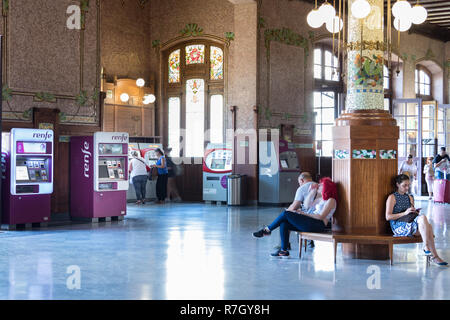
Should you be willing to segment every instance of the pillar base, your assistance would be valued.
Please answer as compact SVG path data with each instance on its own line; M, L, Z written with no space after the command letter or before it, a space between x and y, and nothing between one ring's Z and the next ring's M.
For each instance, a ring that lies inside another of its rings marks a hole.
M390 233L390 227L385 218L385 204L388 195L393 192L392 178L397 174L397 165L399 128L396 124L396 120L387 112L383 110L358 110L353 112L342 114L336 121L336 125L333 129L333 141L335 154L333 160L333 180L338 184L338 206L334 216L333 231L357 235L385 235ZM343 252L346 256L357 259L384 260L389 259L389 245L371 244L352 244L343 244Z

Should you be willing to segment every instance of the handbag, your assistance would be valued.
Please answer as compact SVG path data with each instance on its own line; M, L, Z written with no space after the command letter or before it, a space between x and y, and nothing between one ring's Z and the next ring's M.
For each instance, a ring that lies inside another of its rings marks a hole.
M402 217L396 220L399 221L409 223L413 222L414 220L418 215L418 213L416 212L410 212L409 214Z

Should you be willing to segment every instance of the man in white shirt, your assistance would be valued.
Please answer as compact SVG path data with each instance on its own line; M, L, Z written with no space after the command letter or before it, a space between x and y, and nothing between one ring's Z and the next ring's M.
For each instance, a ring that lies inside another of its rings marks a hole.
M310 208L304 206L306 205L304 203L306 197L309 193L311 189L310 189L312 185L316 185L317 183L313 181L310 173L306 172L302 172L299 176L298 179L299 187L296 192L294 199L294 200L287 210L290 211L296 211L297 209L301 209L305 211Z
M296 192L294 200L291 204L286 210L294 212L299 209L306 211L309 209L304 202L306 197L309 193L312 185L317 185L317 183L312 180L312 175L308 172L302 172L298 178L299 187ZM314 242L311 240L309 243L310 247L314 247ZM281 246L275 247L277 248ZM290 250L290 243L289 248Z

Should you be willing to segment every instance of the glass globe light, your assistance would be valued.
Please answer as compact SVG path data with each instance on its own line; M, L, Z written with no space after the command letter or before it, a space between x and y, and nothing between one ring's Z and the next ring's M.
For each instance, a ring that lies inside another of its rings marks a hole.
M402 20L408 20L408 19L411 15L411 5L405 0L399 0L393 5L392 9L392 13L396 19L397 18L398 18Z
M323 4L322 4L318 10L320 15L321 21L323 22L330 21L335 16L336 12L333 6L327 2Z
M139 78L138 80L137 78L136 85L139 87L143 87L145 84L145 80L141 78Z
M371 10L371 7L369 3L365 0L357 0L352 4L351 8L351 12L354 17L358 19L362 19L368 16Z
M144 98L143 103L146 105L152 103L153 103L157 100L156 99L155 95L151 94L147 95L145 95Z
M406 19L400 20L399 18L395 18L394 21L394 28L399 31L402 32L406 31L411 27L412 23L410 19Z
M127 102L129 99L129 95L126 93L122 93L120 96L120 100L123 102Z
M424 22L426 20L427 16L427 11L423 6L416 4L413 8L412 6L411 13L412 23L416 24L420 24Z
M321 18L321 16L318 9L312 9L307 16L307 22L309 26L313 28L317 28L321 27L324 21Z
M326 29L331 33L336 33L343 29L343 20L338 17L339 16L334 16L331 20L326 22Z

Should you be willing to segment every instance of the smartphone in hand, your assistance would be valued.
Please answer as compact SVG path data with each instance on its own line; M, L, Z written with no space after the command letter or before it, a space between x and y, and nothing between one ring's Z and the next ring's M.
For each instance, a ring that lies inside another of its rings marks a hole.
M419 208L415 209L417 213L419 213L421 209L422 208Z

